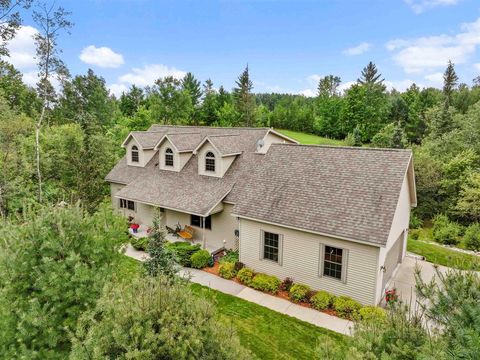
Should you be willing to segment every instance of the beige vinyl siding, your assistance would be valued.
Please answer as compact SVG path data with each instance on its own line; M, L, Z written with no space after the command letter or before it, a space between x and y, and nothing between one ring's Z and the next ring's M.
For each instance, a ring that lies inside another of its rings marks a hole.
M377 281L377 288L376 301L379 303L383 296L383 285L388 279L384 280L385 273L379 268L384 265L385 265L386 257L389 251L396 242L398 238L402 243L403 247L401 250L401 259L403 259L406 253L406 247L407 243L406 238L408 234L408 231L404 231L409 228L409 223L411 207L411 203L410 188L408 178L408 174L406 174L403 181L395 213L386 246L380 249L379 258L379 267ZM402 233L404 232L404 235L405 239L399 239Z
M211 218L212 228L211 230L198 227L194 227L195 232L194 236L195 240L203 241L203 233L209 248L220 248L224 246L223 240L225 240L225 247L228 249L233 249L237 248L237 242L234 233L235 229L238 229L236 217L231 216L231 211L234 205L228 204L224 204L223 211L213 214ZM183 227L186 225L190 225L190 214L171 210L165 208L165 224L174 229L178 222Z
M151 159L155 153L154 149L150 149L144 150L133 137L129 137L131 138L129 140L125 146L126 151L127 163L130 166L144 167ZM132 162L131 159L131 153L133 145L137 146L139 154L139 162Z
M220 177L223 177L226 172L235 159L236 157L235 155L223 157L218 152L211 144L210 142L206 141L202 146L197 153L198 163L198 170L200 175ZM215 156L215 172L205 171L205 157L208 152L212 152Z
M306 284L317 290L325 290L336 295L346 295L364 304L375 304L376 282L379 249L376 247L327 237L250 220L240 219L240 261L255 271L275 275L281 279L292 277L295 282ZM323 276L320 276L320 250L321 244L328 245L348 250L344 281ZM282 236L282 265L268 260L261 259L261 237L262 231L272 232Z
M291 143L291 142L282 137L270 132L268 132L263 139L264 140L264 144L262 148L257 152L262 153L267 153L268 150L273 143Z

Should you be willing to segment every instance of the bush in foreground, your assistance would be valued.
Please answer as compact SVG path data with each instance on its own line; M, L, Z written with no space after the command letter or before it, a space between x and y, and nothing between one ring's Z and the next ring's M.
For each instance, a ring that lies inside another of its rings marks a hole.
M206 267L209 265L211 257L209 251L205 250L200 250L192 255L191 258L191 266L194 268L201 269Z
M140 251L144 251L147 249L148 241L148 237L138 238L134 236L132 236L130 240L130 243L134 249Z
M331 307L335 298L335 296L325 291L321 290L316 293L310 300L311 303L314 308L318 310L324 310Z
M334 299L333 306L336 311L338 316L344 318L351 319L357 316L359 311L362 307L361 304L347 296L340 296Z
M281 282L277 277L269 275L263 274L256 274L251 282L251 287L252 287L257 290L268 292L274 294L278 291Z
M253 270L245 267L238 271L237 275L237 279L242 283L248 286L250 286L252 281L255 274Z
M306 301L308 293L312 290L309 286L301 284L295 284L290 288L289 295L290 299L295 302L299 302Z
M238 338L231 328L224 325L216 319L215 309L210 302L195 295L185 283L173 282L163 276L154 278L150 277L138 278L128 283L114 283L107 287L95 308L82 316L73 339L73 347L70 358L76 360L99 359L224 359L250 359L251 355L241 347Z
M185 267L191 267L191 256L202 248L200 244L191 244L190 242L186 242L178 241L180 242L169 243L165 246L169 249L173 251L176 255L177 260L179 264Z
M480 251L480 223L474 223L469 226L465 232L464 239L465 245L469 250Z
M455 245L459 243L462 229L460 225L455 222L450 221L446 215L437 215L433 222L433 227L432 232L434 240L442 244L447 245Z
M364 306L366 307L362 307L358 312L358 315L361 320L366 321L375 321L380 322L385 320L387 315L385 310L382 308L375 306Z
M219 265L219 275L224 278L226 279L230 279L234 278L236 274L235 265L234 263L230 262L226 262Z

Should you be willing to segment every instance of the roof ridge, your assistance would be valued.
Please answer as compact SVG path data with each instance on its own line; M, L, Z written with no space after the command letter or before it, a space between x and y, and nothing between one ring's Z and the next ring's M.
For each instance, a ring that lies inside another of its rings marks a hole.
M197 132L178 132L168 133L168 131L165 135L169 136L170 135L201 135L201 133Z
M211 135L206 135L206 137L217 137L232 136L239 136L239 134L213 134Z
M228 129L249 130L269 130L273 128L268 127L221 127L211 126L191 125L167 125L157 124L153 124L149 127L155 126L162 127L184 128L200 128L221 129Z
M372 147L360 147L341 145L334 145L312 144L300 144L278 143L272 143L271 146L275 145L276 146L288 146L299 147L322 148L340 149L351 150L361 150L382 151L403 152L407 152L411 153L413 151L410 149L384 148Z

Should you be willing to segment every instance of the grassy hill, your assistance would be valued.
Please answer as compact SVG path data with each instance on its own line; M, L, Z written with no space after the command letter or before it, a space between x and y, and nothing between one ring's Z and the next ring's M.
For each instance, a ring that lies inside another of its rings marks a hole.
M304 133L300 132L290 131L292 130L275 129L279 132L295 140L296 140L302 144L311 145L339 145L337 146L345 145L345 142L343 140L339 140L331 139L311 134Z

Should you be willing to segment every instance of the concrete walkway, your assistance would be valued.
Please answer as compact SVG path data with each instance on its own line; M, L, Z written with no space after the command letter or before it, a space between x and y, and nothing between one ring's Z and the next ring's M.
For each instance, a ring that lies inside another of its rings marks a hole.
M319 327L325 328L345 335L351 335L353 324L351 321L346 320L295 304L287 300L283 299L258 291L237 283L206 272L201 270L187 268L183 268L180 273L183 276L189 277L191 281L213 289L260 305L283 314L299 319ZM125 255L129 256L140 261L145 261L149 256L144 252L135 250L129 244L125 250Z

